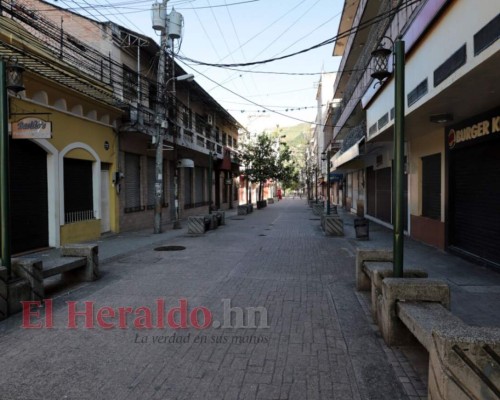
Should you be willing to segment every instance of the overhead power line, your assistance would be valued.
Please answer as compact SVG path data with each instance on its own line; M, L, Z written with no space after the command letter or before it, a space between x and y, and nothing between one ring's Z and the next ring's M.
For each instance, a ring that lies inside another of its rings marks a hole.
M251 62L231 64L222 64L212 63L196 60L185 56L179 55L179 58L185 61L200 65L223 68L232 67L240 67L251 66L268 63L285 59L299 55L333 43L340 39L348 36L352 33L365 29L380 22L385 19L393 16L403 8L406 8L421 1L422 0L408 0L395 8L393 8L386 12L368 20L361 24L337 35L322 42L305 49L301 50L281 56L263 60Z

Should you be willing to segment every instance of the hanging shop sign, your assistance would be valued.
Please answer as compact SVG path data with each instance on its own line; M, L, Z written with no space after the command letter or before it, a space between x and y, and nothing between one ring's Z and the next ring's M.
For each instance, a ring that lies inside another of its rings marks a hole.
M27 117L20 120L11 124L12 139L50 139L52 136L52 127L51 122L42 120L38 118L31 117Z
M496 109L489 112L462 122L462 123L447 128L446 135L449 149L452 150L456 148L461 147L475 143L480 142L500 136L500 109Z

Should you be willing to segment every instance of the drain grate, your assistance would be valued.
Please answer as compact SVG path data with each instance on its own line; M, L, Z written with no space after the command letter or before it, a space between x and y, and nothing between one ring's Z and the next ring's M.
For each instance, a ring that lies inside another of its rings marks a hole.
M154 249L156 251L179 251L184 250L187 248L183 246L176 246L170 245L172 246L161 246Z
M231 218L231 220L244 220L244 218Z
M310 218L309 220L315 221L319 221L321 219L319 218Z
M265 234L260 234L257 236L268 236Z

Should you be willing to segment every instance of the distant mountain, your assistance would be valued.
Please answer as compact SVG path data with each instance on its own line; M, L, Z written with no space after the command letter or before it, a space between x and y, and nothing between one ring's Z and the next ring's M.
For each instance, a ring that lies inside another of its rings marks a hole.
M303 123L293 126L280 128L280 134L286 136L282 139L292 148L300 147L306 144L310 129L311 125L308 123Z

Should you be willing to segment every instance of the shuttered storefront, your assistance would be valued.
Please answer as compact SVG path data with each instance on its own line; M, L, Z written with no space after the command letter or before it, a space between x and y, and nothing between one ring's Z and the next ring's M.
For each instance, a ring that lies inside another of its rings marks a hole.
M491 128L496 125L492 120L493 116L489 115L481 118L475 119L448 131L447 135L448 144L451 148L449 155L449 216L448 239L450 248L464 252L486 261L490 264L500 267L500 132L492 132ZM467 127L472 128L477 125L478 120L480 124L487 120L489 133L476 138L470 136L459 143L460 137L459 131L466 132Z
M392 205L391 182L391 168L386 168L375 170L371 167L366 169L367 183L367 211L369 215L387 223L391 223L391 209Z
M25 139L10 140L10 202L12 253L14 254L48 246L48 206L47 171L47 154L42 148L30 141Z
M195 167L195 206L197 207L205 205L204 202L204 196L205 184L204 186L205 178L205 168L201 167Z
M184 168L183 172L184 174L184 200L185 208L192 208L193 206L193 194L192 196L193 188L193 168Z
M376 218L387 223L392 224L392 172L390 167L374 170L373 167L368 167L366 171L366 183L367 187L366 191L367 203L367 211L368 215ZM406 174L403 182L404 186L403 187L403 215L404 229L408 229L408 180Z
M148 157L147 160L147 209L154 209L156 198L156 192L155 188L156 180L156 159L152 157Z
M433 219L441 220L441 153L423 157L422 158L422 216Z
M129 212L140 211L144 209L141 205L140 176L140 156L132 153L125 153L125 208L124 212Z

